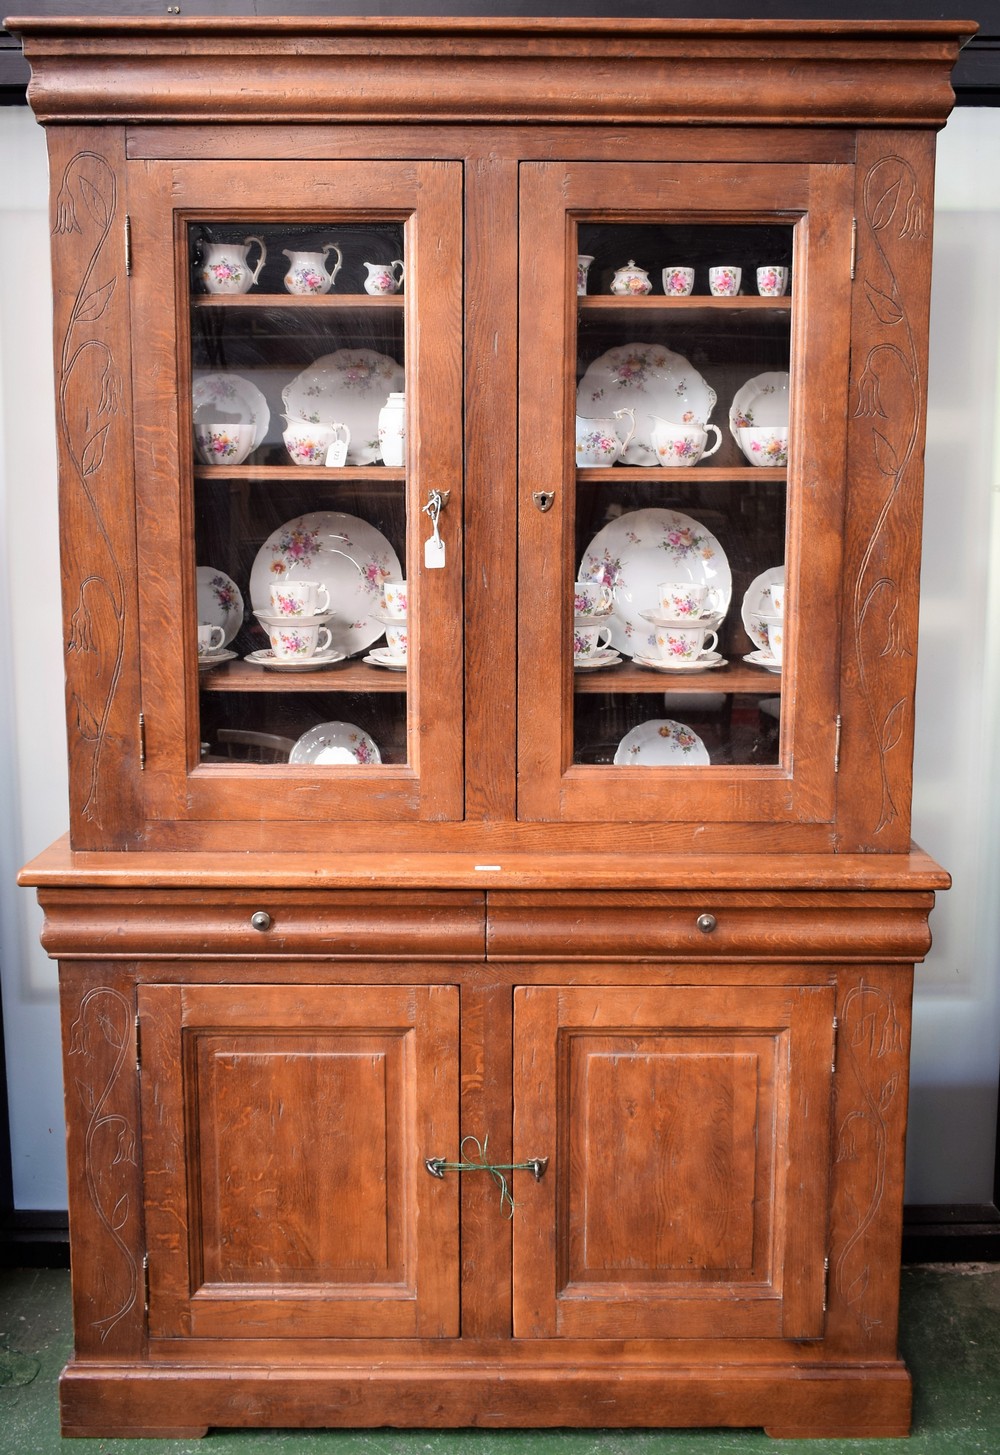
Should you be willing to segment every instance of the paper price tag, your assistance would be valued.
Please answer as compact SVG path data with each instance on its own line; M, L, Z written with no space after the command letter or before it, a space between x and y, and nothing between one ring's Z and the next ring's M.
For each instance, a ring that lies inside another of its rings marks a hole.
M425 568L430 569L445 568L445 545L443 539L439 536L430 537L425 543L424 552L424 560Z

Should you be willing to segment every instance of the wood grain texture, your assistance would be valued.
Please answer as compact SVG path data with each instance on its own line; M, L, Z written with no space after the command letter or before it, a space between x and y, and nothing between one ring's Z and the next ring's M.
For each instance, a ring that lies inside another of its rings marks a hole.
M49 156L52 178L51 226L56 368L56 417L59 452L60 518L67 713L69 726L72 841L80 848L126 848L136 841L140 811L136 782L139 745L139 699L131 664L136 658L138 636L131 431L130 325L125 268L124 174L107 134L83 129L49 135Z
M933 203L933 152L927 138L888 132L859 142L856 211L858 229L848 441L851 481L845 540L845 610L843 620L843 686L842 796L838 814L838 845L845 850L895 851L909 838L920 542L922 515L922 463L926 416L926 362L929 310L930 244Z

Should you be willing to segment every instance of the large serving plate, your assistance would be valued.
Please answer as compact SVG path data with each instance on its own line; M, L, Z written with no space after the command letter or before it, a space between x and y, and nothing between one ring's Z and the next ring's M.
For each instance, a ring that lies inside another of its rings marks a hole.
M270 421L270 412L265 397L255 385L238 374L227 372L195 373L192 385L193 417L195 424L203 420L217 419L254 426L253 450L257 449L265 439Z
M789 420L789 373L780 371L771 371L755 376L746 382L734 395L729 414L730 431L735 441L740 446L739 428L744 427L787 427Z
M656 608L659 598L658 587L661 582L676 581L711 585L718 594L718 614L724 616L731 601L732 581L730 568L723 547L705 526L689 516L668 509L648 508L623 514L601 529L585 551L576 577L581 580L596 579L615 588L615 608L608 621L612 634L612 646L631 657L638 650L642 655L655 656L655 631L643 616Z
M622 458L624 464L654 466L660 463L650 436L657 417L676 423L706 423L717 401L716 394L686 358L659 345L635 342L613 348L593 361L586 370L577 390L577 414L585 418L608 417L617 409L631 408L635 409L635 433ZM631 422L626 419L618 422L619 437L625 439Z
M382 763L378 747L370 735L354 724L343 722L324 722L310 729L297 740L290 752L289 759L290 764L331 765L365 765Z
M638 725L623 737L615 754L614 764L621 766L653 766L706 765L710 763L710 757L701 739L688 726L671 719L648 721Z
M753 580L745 593L741 608L741 616L746 632L759 650L770 656L769 647L765 624L761 619L776 616L770 599L772 586L784 584L784 565L765 570Z
M331 649L349 656L363 651L383 635L383 628L375 614L381 611L381 589L385 580L401 579L404 574L395 551L381 532L367 521L343 512L321 511L297 517L279 527L263 544L255 559L249 582L253 611L266 614L270 611L269 587L281 579L304 579L320 581L329 592L330 606L326 622L332 636Z
M225 572L209 566L198 566L196 570L197 610L199 623L222 627L225 634L222 645L226 648L235 637L244 619L244 601L238 586Z
M351 433L346 462L357 465L371 463L381 458L378 434L378 416L390 393L403 391L405 386L404 369L393 358L369 348L340 349L319 358L294 378L282 391L286 416L316 423L345 423Z

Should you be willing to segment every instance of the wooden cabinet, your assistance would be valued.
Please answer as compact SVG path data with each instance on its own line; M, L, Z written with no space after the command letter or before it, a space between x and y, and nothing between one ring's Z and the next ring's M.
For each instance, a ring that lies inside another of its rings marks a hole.
M909 1380L895 1347L910 988L943 872L910 843L909 811L933 136L946 117L961 25L800 23L551 21L174 20L14 21L33 67L32 103L50 133L71 833L23 872L40 894L63 996L76 1347L62 1383L64 1432L75 1435L198 1434L213 1425L759 1425L786 1435L898 1436L909 1428ZM317 583L304 623L283 598L304 580Z

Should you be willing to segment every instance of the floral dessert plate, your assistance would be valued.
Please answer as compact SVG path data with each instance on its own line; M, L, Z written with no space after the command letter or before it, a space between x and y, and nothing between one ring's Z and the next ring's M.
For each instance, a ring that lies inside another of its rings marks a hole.
M384 632L374 613L381 611L382 582L403 578L403 571L394 549L378 529L361 518L341 512L320 511L297 517L280 526L263 544L254 561L250 578L250 594L254 613L270 613L269 586L284 579L315 579L327 588L330 603L326 623L332 635L331 648L345 655L355 655L371 646Z
M615 588L615 608L608 621L612 634L611 646L631 657L637 649L651 656L655 633L642 615L653 610L659 598L658 584L666 580L708 584L715 589L720 620L729 607L733 583L728 561L720 543L705 526L689 516L668 509L648 508L623 514L601 529L584 552L577 575L579 580L595 579Z
M406 672L407 667L407 656L393 653L386 647L373 649L364 659L366 663L390 670Z
M284 387L282 397L286 416L318 423L343 422L350 431L347 464L369 464L381 458L378 431L378 416L390 393L403 391L405 386L404 369L393 358L369 348L339 349L317 359Z
M254 426L254 451L263 443L270 423L270 413L265 397L255 385L238 374L227 372L197 373L193 379L192 390L194 422L214 419Z
M243 622L244 614L244 603L242 595L236 584L225 572L209 566L198 566L196 570L196 583L198 623L222 627L225 634L222 646L227 647L234 638Z
M574 654L574 671L585 671L596 670L614 665L622 660L621 656L615 649L605 648L590 656L585 656Z
M296 741L289 755L289 762L293 764L332 765L378 764L382 762L379 750L371 736L353 724L344 722L324 722L307 731Z
M207 671L221 664L236 658L238 654L230 650L221 649L208 653L198 655L198 666L199 672Z
M731 433L736 443L741 444L738 431L742 427L787 427L789 420L789 376L787 372L773 371L755 376L746 382L734 395L729 414L729 421Z
M762 667L775 674L780 674L782 670L782 664L776 661L770 653L762 650L757 650L745 655L743 660L751 664Z
M306 672L330 666L346 659L343 653L331 650L315 653L312 657L305 659L288 659L280 657L269 648L251 652L243 659L248 663L269 670L283 672Z
M650 437L656 417L680 424L697 422L702 425L706 423L717 401L716 394L686 358L659 345L635 342L613 348L593 361L586 370L578 386L576 414L585 418L611 416L616 409L635 408L635 432L622 457L622 463L629 465L657 466L660 461ZM620 438L624 439L631 421L620 421Z
M775 617L771 603L771 588L784 583L784 565L764 571L753 580L745 593L741 609L742 620L747 633L757 648L767 652L768 640L766 632L766 621Z
M694 672L714 669L726 664L726 660L717 652L711 651L704 654L697 659L689 662L671 661L659 658L648 658L635 653L634 660L636 664L646 668L664 672Z
M663 766L706 765L710 763L709 755L702 741L688 726L671 719L646 721L631 730L621 741L614 757L615 765Z

